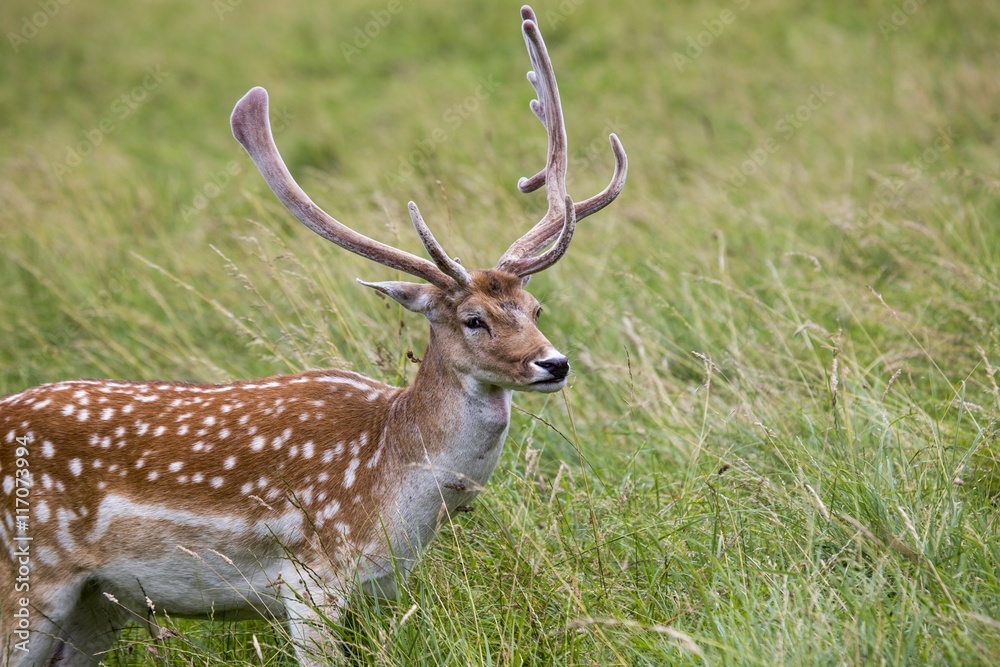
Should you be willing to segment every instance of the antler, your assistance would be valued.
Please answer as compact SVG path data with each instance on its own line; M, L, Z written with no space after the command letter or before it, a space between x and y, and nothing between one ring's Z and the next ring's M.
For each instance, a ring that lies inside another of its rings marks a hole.
M384 265L423 279L443 290L450 291L471 281L468 272L459 264L450 258L433 236L413 202L408 205L412 221L421 240L433 263L402 250L386 245L352 230L332 217L315 204L294 180L283 161L273 140L268 117L268 95L262 87L254 87L236 105L230 118L234 136L246 150L275 195L294 216L319 235L347 250Z
M531 101L530 108L546 127L548 140L546 168L529 178L520 178L517 188L523 193L530 193L545 185L549 208L545 215L530 231L513 243L500 259L496 268L506 270L520 276L527 276L549 267L562 257L572 237L576 222L604 208L616 198L624 185L627 172L627 158L621 142L614 133L609 136L615 160L615 168L609 185L600 193L575 205L566 193L567 143L564 121L554 72L533 11L527 5L521 8L523 33L533 70L528 72L528 79L538 95L537 99ZM554 245L542 255L537 254L554 241Z

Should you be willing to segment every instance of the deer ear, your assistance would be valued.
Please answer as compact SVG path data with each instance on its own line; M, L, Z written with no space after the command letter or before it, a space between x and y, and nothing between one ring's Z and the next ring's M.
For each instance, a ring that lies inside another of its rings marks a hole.
M398 281L366 282L358 279L357 282L367 287L374 289L397 302L405 308L410 311L427 315L441 295L441 291L433 285Z

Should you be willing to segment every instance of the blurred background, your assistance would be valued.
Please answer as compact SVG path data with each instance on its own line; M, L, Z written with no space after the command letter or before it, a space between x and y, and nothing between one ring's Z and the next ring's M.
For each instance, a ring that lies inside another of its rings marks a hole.
M995 448L1000 407L1000 206L1000 4L956 1L813 3L796 0L604 3L556 0L534 4L559 80L570 145L569 191L578 201L605 187L613 165L607 134L617 132L629 156L629 181L616 204L580 224L567 257L530 284L545 306L543 330L574 364L571 387L557 396L518 395L508 450L476 513L446 528L399 603L359 602L358 616L339 631L362 664L990 664L1000 647ZM220 381L328 366L353 369L395 384L409 382L426 342L426 324L353 283L396 277L314 236L282 209L230 132L231 107L253 85L268 88L275 138L290 169L315 202L360 233L420 253L404 204L413 198L443 245L468 266L487 267L545 212L544 194L520 195L515 182L544 165L545 131L531 113L518 2L331 2L6 0L0 14L0 395L71 377ZM287 664L281 626L180 624L177 638L156 646L134 633L111 658L114 664Z

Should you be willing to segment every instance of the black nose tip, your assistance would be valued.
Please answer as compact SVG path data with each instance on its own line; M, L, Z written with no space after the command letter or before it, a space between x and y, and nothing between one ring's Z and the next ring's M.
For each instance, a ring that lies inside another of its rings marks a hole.
M557 357L533 362L538 366L549 372L554 379L560 380L564 378L569 374L570 366L567 357Z

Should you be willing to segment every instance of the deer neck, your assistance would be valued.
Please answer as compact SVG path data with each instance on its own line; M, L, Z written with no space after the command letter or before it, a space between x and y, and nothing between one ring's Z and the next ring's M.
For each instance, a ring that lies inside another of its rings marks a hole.
M442 474L434 476L441 481L466 486L470 489L484 485L496 465L509 426L512 390L485 384L457 371L445 358L432 329L427 349L417 375L412 385L400 393L393 409L393 416L402 422L397 431L402 437L400 456L406 464L419 468L429 468Z

